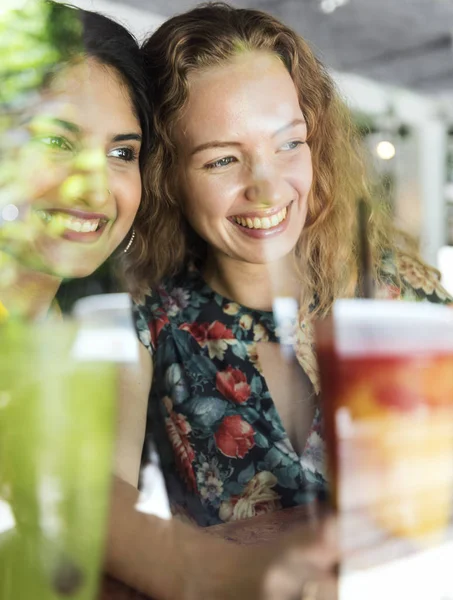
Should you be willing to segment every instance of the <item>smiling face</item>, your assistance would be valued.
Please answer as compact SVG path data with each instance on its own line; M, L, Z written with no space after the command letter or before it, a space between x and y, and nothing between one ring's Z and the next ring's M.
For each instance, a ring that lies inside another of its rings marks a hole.
M20 211L20 219L34 223L40 231L31 248L22 248L19 259L30 267L61 277L79 277L91 274L109 257L129 232L141 199L141 180L138 160L141 143L141 129L125 84L114 70L89 59L67 68L58 74L26 120L22 134L26 140L17 154L19 168L14 169L17 180L12 187L16 190L20 188L27 199ZM6 250L14 253L7 243Z
M306 142L307 136L306 124L291 77L278 57L264 53L251 52L238 56L225 65L209 68L189 75L189 97L187 106L176 128L177 149L180 160L178 182L186 216L194 230L205 240L218 261L225 257L252 263L261 264L280 259L292 251L300 237L306 218L308 197L312 180L312 169L310 149Z

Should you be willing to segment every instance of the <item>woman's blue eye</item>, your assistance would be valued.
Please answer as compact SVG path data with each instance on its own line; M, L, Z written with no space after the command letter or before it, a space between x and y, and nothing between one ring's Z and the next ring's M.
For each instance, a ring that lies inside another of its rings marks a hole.
M125 162L131 162L137 160L137 153L135 149L126 147L123 147L112 150L108 155L117 158Z
M301 140L295 140L293 141L286 142L281 148L283 150L292 150L304 144L305 142Z
M234 162L236 162L237 158L230 156L228 156L220 159L214 162L206 164L205 168L209 169L225 167Z

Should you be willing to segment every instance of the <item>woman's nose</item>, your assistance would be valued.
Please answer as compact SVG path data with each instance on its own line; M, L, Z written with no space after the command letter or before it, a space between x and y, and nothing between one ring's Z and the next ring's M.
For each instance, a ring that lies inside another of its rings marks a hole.
M285 182L277 170L269 168L260 167L253 170L250 180L247 185L245 191L245 195L248 201L252 202L261 206L275 206L281 204L284 200L286 187Z
M64 201L68 203L81 202L88 207L95 209L102 208L108 201L110 195L109 184L107 174L107 161L105 153L102 149L90 148L79 153L74 159L72 172L61 187L61 191Z

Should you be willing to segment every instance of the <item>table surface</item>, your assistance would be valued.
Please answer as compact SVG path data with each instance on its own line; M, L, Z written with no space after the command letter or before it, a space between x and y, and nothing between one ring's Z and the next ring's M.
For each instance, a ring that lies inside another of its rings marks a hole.
M203 529L203 533L241 544L256 544L269 542L281 534L290 531L295 525L305 523L311 518L316 519L316 515L319 515L319 508L313 505L307 505L286 509L262 515L249 519L214 526ZM107 576L103 583L99 600L148 600L148 597Z

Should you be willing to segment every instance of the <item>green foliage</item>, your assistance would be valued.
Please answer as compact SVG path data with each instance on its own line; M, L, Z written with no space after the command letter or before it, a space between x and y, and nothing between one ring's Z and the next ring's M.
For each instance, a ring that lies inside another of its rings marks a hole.
M40 94L52 75L56 73L61 66L83 54L83 44L82 27L77 11L69 7L45 0L0 0L0 223L0 291L13 285L17 276L17 267L26 256L28 266L33 267L35 258L33 244L44 231L43 222L29 208L34 196L33 186L37 183L29 176L30 172L44 172L48 165L43 147L32 143L33 133L30 128L24 126L40 103ZM3 219L3 209L8 205L14 206L22 216L12 221ZM46 235L59 235L59 231L46 226Z
M0 89L0 104L3 110L23 102L25 96L38 90L43 84L47 75L60 63L83 51L81 24L72 9L42 0L28 0L19 4L17 0L1 0L7 4L0 9L0 78L2 82Z

